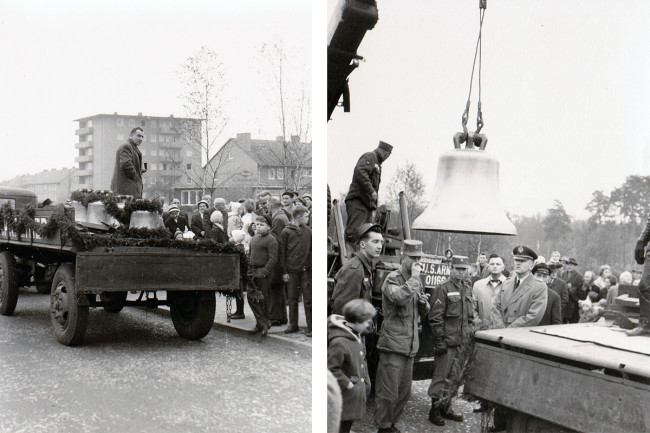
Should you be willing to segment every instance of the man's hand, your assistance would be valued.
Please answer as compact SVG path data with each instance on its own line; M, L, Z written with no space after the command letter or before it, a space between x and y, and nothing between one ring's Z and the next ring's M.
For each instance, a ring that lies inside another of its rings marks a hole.
M282 276L283 282L288 283L290 281L290 277L289 274L285 274Z
M414 262L411 267L411 276L414 277L419 277L421 273L421 268L422 270L421 264L418 262Z
M143 174L147 172L147 169L143 168L141 170L141 174Z
M640 240L636 242L636 246L634 252L634 256L636 261L639 265L644 264L645 258L645 242L644 242Z
M436 341L434 348L434 355L437 356L441 356L447 353L447 347L445 343L443 342L445 341L441 339Z
M421 292L418 292L418 298L419 296L418 302L420 302L422 304L427 304L429 299L429 295Z
M372 201L376 201L378 197L378 195L376 191L373 191L372 195L371 193L371 197Z

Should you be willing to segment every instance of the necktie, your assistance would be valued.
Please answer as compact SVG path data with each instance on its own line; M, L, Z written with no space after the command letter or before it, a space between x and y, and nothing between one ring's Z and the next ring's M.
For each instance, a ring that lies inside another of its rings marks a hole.
M519 287L520 283L520 279L518 278L517 277L515 284L514 290L515 290Z

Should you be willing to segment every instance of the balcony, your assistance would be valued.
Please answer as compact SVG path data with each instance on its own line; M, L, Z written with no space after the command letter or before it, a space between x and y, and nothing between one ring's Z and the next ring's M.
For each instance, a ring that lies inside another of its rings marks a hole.
M93 142L91 141L80 141L82 142L75 143L75 148L78 149L89 148L93 146Z
M80 163L93 161L93 155L91 154L89 155L79 156L75 157L75 162Z
M93 170L91 169L85 169L83 170L77 170L76 174L80 177L91 176L92 176L93 172Z
M75 134L79 136L84 135L90 134L93 132L93 128L92 126L90 127L86 127L77 129L75 132Z

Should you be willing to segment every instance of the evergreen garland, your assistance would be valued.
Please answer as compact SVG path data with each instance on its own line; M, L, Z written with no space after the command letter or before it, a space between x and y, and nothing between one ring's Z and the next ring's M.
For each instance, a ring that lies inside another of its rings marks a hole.
M82 189L80 190L74 191L71 193L70 200L80 202L83 206L87 207L89 203L100 201L104 201L106 197L113 194L108 191L102 190L96 190Z

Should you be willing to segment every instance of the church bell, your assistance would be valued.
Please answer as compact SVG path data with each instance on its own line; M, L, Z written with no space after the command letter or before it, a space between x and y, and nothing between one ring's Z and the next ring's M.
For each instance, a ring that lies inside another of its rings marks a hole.
M484 151L487 139L485 138L479 148L474 148L472 139L470 136L469 145L461 149L457 137L454 138L455 148L440 155L432 200L423 213L415 219L411 228L418 230L483 234L517 235L516 228L506 215L502 204L499 183L499 162Z

